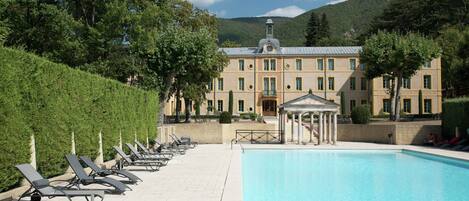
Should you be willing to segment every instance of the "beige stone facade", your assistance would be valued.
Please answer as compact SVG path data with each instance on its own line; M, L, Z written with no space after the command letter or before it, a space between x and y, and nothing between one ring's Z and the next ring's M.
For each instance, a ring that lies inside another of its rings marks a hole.
M350 114L352 107L364 104L370 104L374 115L385 114L389 109L388 104L389 95L384 85L383 78L378 78L370 81L365 78L364 71L364 66L360 64L359 55L361 47L280 47L280 42L273 37L273 33L267 32L266 38L261 40L258 47L248 48L220 48L229 58L229 62L221 74L220 78L214 79L210 87L211 92L206 95L207 99L201 107L201 114L211 114L228 110L229 94L230 89L234 93L233 110L235 114L253 112L266 116L277 116L277 107L281 104L304 95L310 90L316 95L339 104L344 103L345 114ZM419 91L422 90L422 109L424 113L440 113L442 105L441 74L441 59L437 58L421 68L406 84L402 89L401 108L405 113L418 114L419 110ZM171 99L165 112L169 115L174 114L176 106L175 99ZM273 24L267 23L267 30L273 30ZM342 92L344 100L340 101Z

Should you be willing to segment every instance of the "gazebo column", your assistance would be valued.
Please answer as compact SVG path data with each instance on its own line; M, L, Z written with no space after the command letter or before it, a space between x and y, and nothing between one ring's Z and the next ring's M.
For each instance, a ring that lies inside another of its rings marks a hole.
M334 113L334 145L337 145L337 113Z
M325 113L323 113L323 123L322 121L323 127L323 137L324 135L323 140L323 142L326 142L327 140L327 135L328 137L327 130L327 114Z
M319 119L318 123L319 129L319 137L318 144L319 146L322 142L323 138L323 129L322 122L323 114L321 111L319 114Z
M298 142L296 143L300 144L301 144L301 143L303 140L303 132L301 131L303 131L302 127L303 129L302 122L302 114L301 112L298 116L298 140L297 138Z
M311 143L313 142L313 138L314 132L313 133L314 126L313 128L314 122L314 115L311 111L309 114L310 118L310 138L309 142Z
M294 127L295 115L295 113L292 113L291 128L291 140L289 141L293 142L294 138L294 129L295 131Z
M332 131L333 133L332 128L332 113L329 113L328 116L328 122L329 126L328 124L329 128L328 129L329 131L328 136L329 134L328 139L328 143L332 144Z

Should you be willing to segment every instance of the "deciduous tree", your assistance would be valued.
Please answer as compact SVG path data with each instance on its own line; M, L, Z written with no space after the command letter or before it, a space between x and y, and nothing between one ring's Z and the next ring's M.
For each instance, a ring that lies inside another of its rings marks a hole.
M390 118L395 121L399 120L400 102L400 94L403 78L410 78L427 62L439 56L441 51L438 45L434 42L419 35L415 34L400 35L396 33L377 32L379 34L374 35L366 41L360 54L360 61L366 65L365 75L370 79L385 76L390 77L392 81L390 89L389 88L391 103L391 111Z

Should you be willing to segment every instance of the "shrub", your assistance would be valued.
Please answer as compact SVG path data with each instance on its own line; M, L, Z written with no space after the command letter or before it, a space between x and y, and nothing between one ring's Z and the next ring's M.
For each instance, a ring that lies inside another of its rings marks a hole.
M365 124L369 123L371 117L370 108L368 105L361 105L356 107L352 110L351 116L352 120L352 122L355 124Z
M68 166L63 156L71 152L71 132L75 134L76 151L78 155L86 155L96 159L98 151L98 133L102 132L103 142L104 160L114 159L115 154L111 147L118 144L120 132L124 143L133 142L136 134L138 140L145 141L147 136L151 138L156 138L157 103L158 98L156 93L140 90L111 80L70 68L64 65L53 63L42 58L23 52L6 48L0 48L0 139L0 154L0 191L8 190L18 185L22 178L20 174L15 170L14 165L30 162L30 138L34 133L36 145L36 158L38 171L46 177L50 177L64 173Z
M250 117L251 121L255 121L256 120L258 115L255 113L250 113Z
M229 93L229 100L228 111L232 116L233 112L233 103L234 105L233 101L234 97L233 96L233 91L230 90Z
M232 115L228 112L222 112L220 115L219 119L219 123L225 124L229 124L232 123Z
M455 133L455 128L458 127L461 134L464 134L469 127L469 97L462 97L464 98L448 99L443 102L442 125L443 130L442 131L443 135L447 138Z

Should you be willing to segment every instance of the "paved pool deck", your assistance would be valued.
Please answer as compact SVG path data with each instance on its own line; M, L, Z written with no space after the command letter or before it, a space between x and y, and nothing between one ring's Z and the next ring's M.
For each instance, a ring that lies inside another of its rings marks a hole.
M368 143L340 142L336 146L332 145L323 145L319 146L309 145L234 145L232 150L229 145L200 145L196 148L188 151L185 155L180 155L171 160L167 166L162 168L158 172L135 171L133 172L145 181L135 186L131 186L134 190L128 192L124 195L106 195L104 200L111 201L138 200L143 201L147 200L170 201L242 201L242 184L241 161L242 149L356 149L376 149L380 150L391 149L406 149L467 160L469 160L469 153L438 149L429 147L394 145L388 145ZM79 197L74 199L81 200Z

